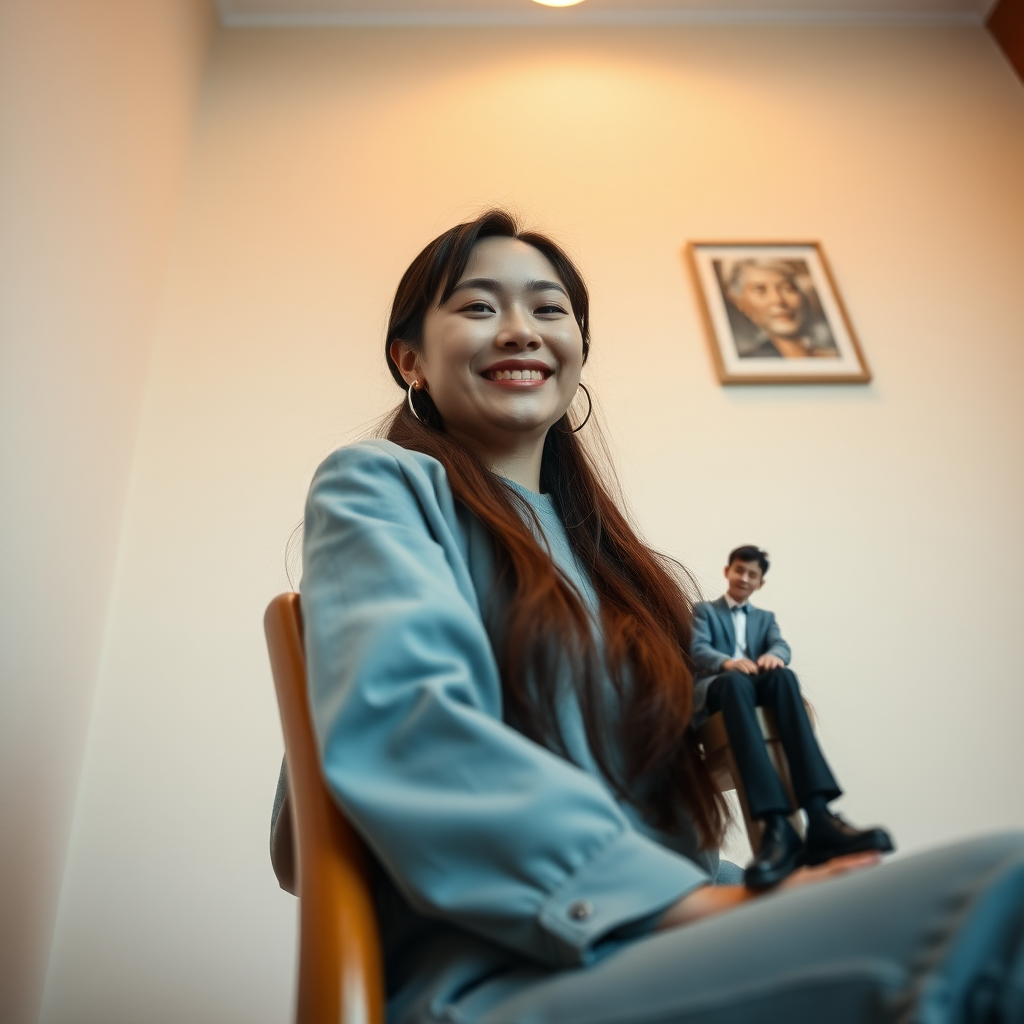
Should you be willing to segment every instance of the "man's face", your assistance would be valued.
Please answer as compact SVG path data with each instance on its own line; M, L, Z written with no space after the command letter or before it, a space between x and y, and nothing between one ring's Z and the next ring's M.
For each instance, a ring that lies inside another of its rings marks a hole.
M736 603L743 603L749 599L753 593L760 589L763 583L763 575L759 563L755 561L748 561L734 560L724 571L728 586L728 594Z
M803 323L803 302L801 294L790 279L779 271L756 267L745 267L742 276L742 288L739 295L734 297L735 304L754 324L771 335L785 338L800 335Z

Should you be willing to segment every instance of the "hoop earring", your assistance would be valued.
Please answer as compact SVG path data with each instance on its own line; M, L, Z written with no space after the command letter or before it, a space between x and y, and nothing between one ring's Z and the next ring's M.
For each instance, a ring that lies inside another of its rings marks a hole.
M416 379L409 384L407 395L407 403L409 410L416 420L422 423L423 422L416 410L413 401L413 392L421 390L423 386L420 380Z
M576 433L580 431L585 427L591 416L593 409L592 399L588 389L584 384L580 383L579 388L583 390L588 400L588 411L584 419L578 427L574 428L569 432Z

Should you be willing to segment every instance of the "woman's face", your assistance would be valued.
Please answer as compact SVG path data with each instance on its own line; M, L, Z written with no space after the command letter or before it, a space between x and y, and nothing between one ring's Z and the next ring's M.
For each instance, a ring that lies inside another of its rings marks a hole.
M449 432L478 443L495 453L513 450L544 439L548 429L565 413L577 392L583 361L582 335L562 282L550 261L534 247L515 239L497 237L480 240L473 249L465 271L451 296L441 306L430 309L424 321L422 345L417 352L403 350L400 342L393 353L406 379L423 381Z
M776 270L757 267L747 267L743 273L741 293L735 298L735 304L752 322L770 335L782 337L798 336L803 328L803 297L791 280Z

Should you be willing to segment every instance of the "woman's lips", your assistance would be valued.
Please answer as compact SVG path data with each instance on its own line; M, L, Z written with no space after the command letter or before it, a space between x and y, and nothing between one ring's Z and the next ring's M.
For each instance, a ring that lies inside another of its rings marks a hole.
M550 369L533 366L519 367L499 366L484 371L482 375L485 380L498 386L512 389L535 388L542 386L553 373Z
M492 369L485 372L484 376L488 379L494 381L543 381L546 377L545 372L539 369L528 368L524 369Z

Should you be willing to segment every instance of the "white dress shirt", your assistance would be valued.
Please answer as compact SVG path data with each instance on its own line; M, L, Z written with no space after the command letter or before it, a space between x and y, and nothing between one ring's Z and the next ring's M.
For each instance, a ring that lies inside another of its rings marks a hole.
M746 638L747 614L747 602L735 602L729 594L725 594L725 600L732 613L735 637L735 648L732 656L733 660L738 660L748 658Z

